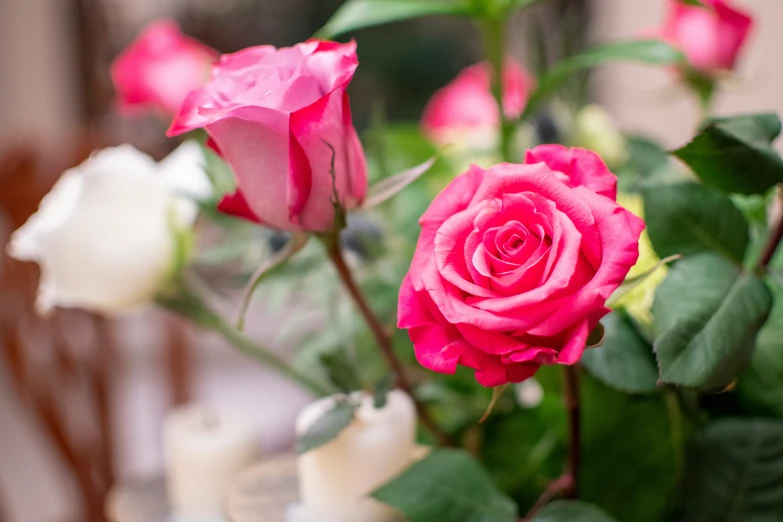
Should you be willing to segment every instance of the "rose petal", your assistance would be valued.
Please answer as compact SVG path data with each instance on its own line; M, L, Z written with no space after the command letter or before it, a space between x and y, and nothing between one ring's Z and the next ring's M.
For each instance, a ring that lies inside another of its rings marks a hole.
M279 175L289 172L289 149L288 116L273 110L262 108L246 108L237 112L236 116L218 121L210 125L207 130L219 146L236 177L237 186L242 192L250 209L262 221L282 230L295 230L299 228L289 222L288 193L288 181L286 175Z
M172 20L158 20L148 25L133 43L112 62L110 74L117 93L117 103L120 110L131 113L140 109L152 109L173 115L177 112L190 91L198 88L206 82L213 62L217 59L218 53L200 42L182 34L176 22Z
M596 222L604 250L601 265L593 278L575 294L554 301L558 306L558 311L546 321L529 330L532 335L551 335L555 332L560 331L582 320L592 311L603 306L610 295L623 281L630 268L635 264L638 257L638 240L644 227L644 222L631 213L610 200L581 187L574 190L590 205L596 217Z
M617 177L611 173L603 160L596 153L580 148L569 148L555 144L547 144L538 146L526 152L525 163L529 164L544 163L557 174L563 174L558 176L566 185L573 187L584 186L597 193L616 201L617 191Z
M566 215L583 237L583 251L588 260L596 267L600 262L600 241L594 226L595 220L588 205L573 193L571 189L562 183L545 164L523 165L500 164L487 171L483 181L471 200L471 205L487 199L501 199L505 193L514 193L531 192L553 202L558 210Z
M524 350L505 354L502 359L506 363L528 363L532 362L540 364L554 364L557 359L558 351L552 348L542 347L537 347L529 346Z
M465 266L470 276L472 282L481 287L487 287L489 283L488 277L492 275L486 264L476 263L476 256L481 256L485 261L484 254L483 238L480 230L474 229L467 237L463 253Z
M722 1L715 0L714 5L718 19L717 33L719 36L716 51L716 60L720 67L726 69L733 69L739 55L746 43L753 26L753 20L750 15Z
M345 125L343 118L344 102L344 87L341 87L311 105L291 114L290 121L290 132L295 136L313 171L311 192L314 196L309 199L300 216L302 227L307 230L327 230L334 222L334 205L331 197L334 192L334 183L341 198L340 204L347 209L353 208L364 195L366 190L366 167L364 161L355 161L359 155L363 159L360 144L354 141L354 136ZM331 174L332 162L332 153L330 146L334 149L334 180ZM328 145L323 140L328 139Z
M411 272L415 274L420 273L428 264L431 260L434 247L434 241L436 233L441 224L452 215L466 208L471 196L475 191L485 175L485 171L479 167L472 165L466 173L456 177L433 201L419 221L422 228L411 265ZM422 290L418 286L416 290Z
M537 286L530 281L526 281L520 286L529 288L529 291L491 299L467 299L468 303L480 309L504 315L524 316L529 314L521 312L524 307L536 306L541 302L558 297L558 293L569 287L573 280L582 280L589 277L589 267L579 262L581 257L582 237L571 222L563 216L553 215L556 233L551 249L546 259L547 263L545 270L551 268L552 272L547 279Z
M287 191L288 201L289 221L296 223L300 223L299 216L303 211L310 197L313 183L313 175L312 168L306 153L293 132L289 132L289 162Z
M492 297L496 295L491 289L477 285L473 282L464 257L464 246L468 237L472 231L475 218L483 209L484 205L477 205L470 209L455 214L441 225L435 236L433 256L440 275L448 281L469 294L486 297Z
M513 337L497 332L493 332L467 324L456 324L456 328L466 341L476 348L486 353L494 355L499 355L511 353L517 351L522 351L529 347L528 345Z
M257 223L261 224L261 220L256 216L250 208L244 196L240 190L238 190L233 194L227 194L223 196L217 207L220 212L238 217Z

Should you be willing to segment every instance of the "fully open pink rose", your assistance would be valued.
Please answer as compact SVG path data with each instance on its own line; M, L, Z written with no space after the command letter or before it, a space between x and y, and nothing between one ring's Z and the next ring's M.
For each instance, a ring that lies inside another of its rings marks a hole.
M434 201L420 220L422 230L412 264L399 293L398 326L409 330L418 361L430 370L452 374L459 364L475 369L478 382L487 387L526 380L543 364L575 364L583 353L589 333L608 311L604 303L638 259L638 241L645 224L614 201L614 177L595 154L588 151L554 146L531 150L526 165L503 164L484 170L476 166L454 180Z
M222 211L282 230L327 231L334 222L333 196L335 188L342 207L349 209L357 206L364 198L367 186L366 164L362 147L352 123L349 101L346 89L358 64L355 42L347 44L312 40L292 47L277 49L271 46L258 46L223 56L214 68L209 83L189 95L168 131L169 136L204 127L211 138L211 144L232 167L238 187L236 193L225 198L219 206ZM333 158L335 177L330 173Z
M176 113L189 92L201 86L207 81L212 63L217 59L218 53L194 39L183 35L174 21L165 20L155 22L146 27L135 41L118 56L112 65L111 76L118 96L117 100L120 110L127 112L149 109L169 115Z
M663 39L682 51L695 69L708 74L721 70L732 70L752 28L753 20L749 15L733 6L731 1L723 0L701 0L702 6L688 5L679 0L669 0L668 14L662 32Z
M445 144L465 140L489 142L497 132L499 116L498 105L491 92L491 66L487 63L480 63L465 69L448 85L435 93L425 109L422 119L422 130L427 137L436 143ZM532 81L526 71L516 60L508 58L504 68L504 105L506 116L511 119L519 117L525 107L531 87Z

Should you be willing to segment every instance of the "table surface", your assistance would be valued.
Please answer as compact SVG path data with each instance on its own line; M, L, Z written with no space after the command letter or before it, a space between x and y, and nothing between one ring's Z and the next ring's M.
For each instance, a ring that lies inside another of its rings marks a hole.
M285 514L287 507L298 500L298 485L296 461L296 454L283 454L268 458L252 466L239 475L230 488L226 503L227 514L231 522L286 522ZM164 477L158 476L125 482L116 485L109 493L106 500L106 516L110 522L166 522L169 515L169 508L167 503Z
M226 508L231 522L285 522L287 508L298 501L298 490L297 457L293 454L286 454L269 459L247 469L236 479L230 490L227 500Z

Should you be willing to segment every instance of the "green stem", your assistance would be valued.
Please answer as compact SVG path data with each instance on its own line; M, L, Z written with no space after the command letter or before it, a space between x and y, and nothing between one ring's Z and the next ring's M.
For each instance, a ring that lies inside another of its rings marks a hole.
M581 460L581 406L578 367L565 365L563 369L564 373L564 385L563 389L564 399L568 417L569 441L568 461L565 474L571 479L565 491L566 498L575 499L579 497L579 484Z
M492 67L492 80L491 85L492 93L498 103L499 111L499 121L500 139L499 150L502 161L512 162L512 141L514 129L514 123L508 120L506 114L503 93L503 84L506 50L506 22L505 17L492 17L483 22L485 54Z
M377 343L391 371L396 375L396 386L406 393L413 402L420 421L425 428L436 437L440 445L448 447L457 446L451 438L433 419L426 408L418 399L414 393L413 386L406 374L404 366L394 351L391 337L371 308L364 294L354 279L350 269L343 258L338 234L321 237L328 256L335 268L339 277L361 314Z
M716 81L709 77L699 73L694 72L686 73L686 81L690 86L697 98L699 103L701 122L710 117L714 95L716 90Z
M545 490L523 518L517 520L521 522L531 521L538 511L555 498L562 496L568 499L579 499L579 479L581 472L581 406L578 367L565 365L563 369L563 398L568 420L568 447L567 460L563 474L549 484Z
M667 412L669 419L670 434L673 446L673 462L678 481L680 478L684 461L684 447L683 424L682 412L680 406L677 394L674 390L670 389L665 392L665 400Z
M701 122L705 122L710 116L712 112L713 89L698 91Z
M267 348L257 343L244 335L231 324L214 311L197 295L184 287L180 287L172 293L157 297L158 304L171 311L190 319L201 327L216 332L241 352L253 358L262 364L305 388L317 396L325 396L331 393L327 388L315 380L291 367L286 361Z

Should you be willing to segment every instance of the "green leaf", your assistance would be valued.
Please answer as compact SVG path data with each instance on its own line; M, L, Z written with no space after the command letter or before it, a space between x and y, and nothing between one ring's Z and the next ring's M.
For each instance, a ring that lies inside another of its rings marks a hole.
M586 343L586 348L596 348L602 346L604 342L605 338L605 328L603 324L599 323L589 334Z
M581 499L596 505L623 522L658 522L672 520L670 513L677 488L677 480L682 465L683 441L683 420L676 400L670 400L668 394L629 395L607 387L586 373L581 378L582 408L582 434Z
M372 208L386 201L394 196L432 168L438 157L433 157L421 164L384 179L375 184L369 188L366 196L361 208L365 210Z
M499 491L486 471L464 451L439 449L433 451L424 459L415 463L403 473L372 493L373 498L398 509L413 522L514 522L516 518L516 506L509 498Z
M690 143L672 153L683 161L706 183L729 193L760 194L765 192L775 185L783 181L783 161L778 153L772 148L771 143L781 133L781 122L776 114L759 114L727 118L711 119L706 122L697 135Z
M339 390L346 393L362 389L363 387L359 378L359 374L355 365L349 358L345 350L341 349L322 353L320 355L320 360L326 369L329 380Z
M684 479L684 520L691 522L779 522L783 516L783 496L780 491L783 480L783 423L774 420L754 419L721 419L710 425L703 435L691 449Z
M194 233L191 227L182 227L178 220L174 207L169 207L167 215L167 224L169 229L169 233L173 241L174 249L168 277L169 280L176 280L187 267L193 253L195 241Z
M645 216L650 239L657 254L662 258L678 254L688 255L706 251L714 251L724 256L738 265L742 263L749 240L748 225L742 213L731 201L728 197L713 189L694 183L678 183L646 186L642 192L645 205Z
M757 333L764 323L772 307L772 296L764 283L753 274L745 273L724 259L712 253L703 253L681 260L671 270L667 278L658 289L653 307L657 336L654 347L663 382L710 391L729 385L745 369L752 355Z
M388 394L394 387L396 381L396 377L393 373L389 373L382 378L376 385L373 391L373 403L375 408L378 409L383 408L387 402Z
M774 299L774 304L769 318L759 333L756 347L749 368L738 380L737 389L739 400L745 411L758 415L768 415L783 417L783 290L776 285L772 285L771 289Z
M647 138L640 136L627 136L627 143L629 150L629 166L645 177L649 176L667 165L669 158L665 150L657 143Z
M272 273L294 255L305 247L310 237L307 233L294 233L288 239L284 247L264 260L252 276L250 282L246 288L241 307L238 320L237 327L241 332L244 328L245 320L253 295L263 281Z
M726 132L740 139L744 142L761 147L767 147L781 134L781 123L777 114L771 113L762 113L760 114L755 114L718 118L711 118L708 123L720 128Z
M555 65L545 75L538 79L537 88L528 101L522 117L523 119L536 113L538 106L564 84L573 74L583 70L593 68L607 62L617 60L639 62L654 65L667 65L681 63L685 63L685 59L681 52L659 40L641 40L617 42L596 47L588 50L581 54L567 59Z
M297 454L302 454L324 445L334 439L346 428L350 425L354 418L354 414L356 406L347 400L338 400L332 408L328 410L312 424L302 436L297 440L296 447Z
M572 501L562 500L547 504L533 517L531 522L616 522L616 520L599 508L590 504L578 501Z
M609 315L602 320L605 330L603 346L585 351L581 361L587 370L606 385L627 393L651 393L657 389L658 371L651 345L641 336L625 312L619 311Z
M468 1L462 0L347 0L338 10L316 36L323 39L331 39L341 34L359 29L377 25L430 15L467 15L471 13L471 7Z

